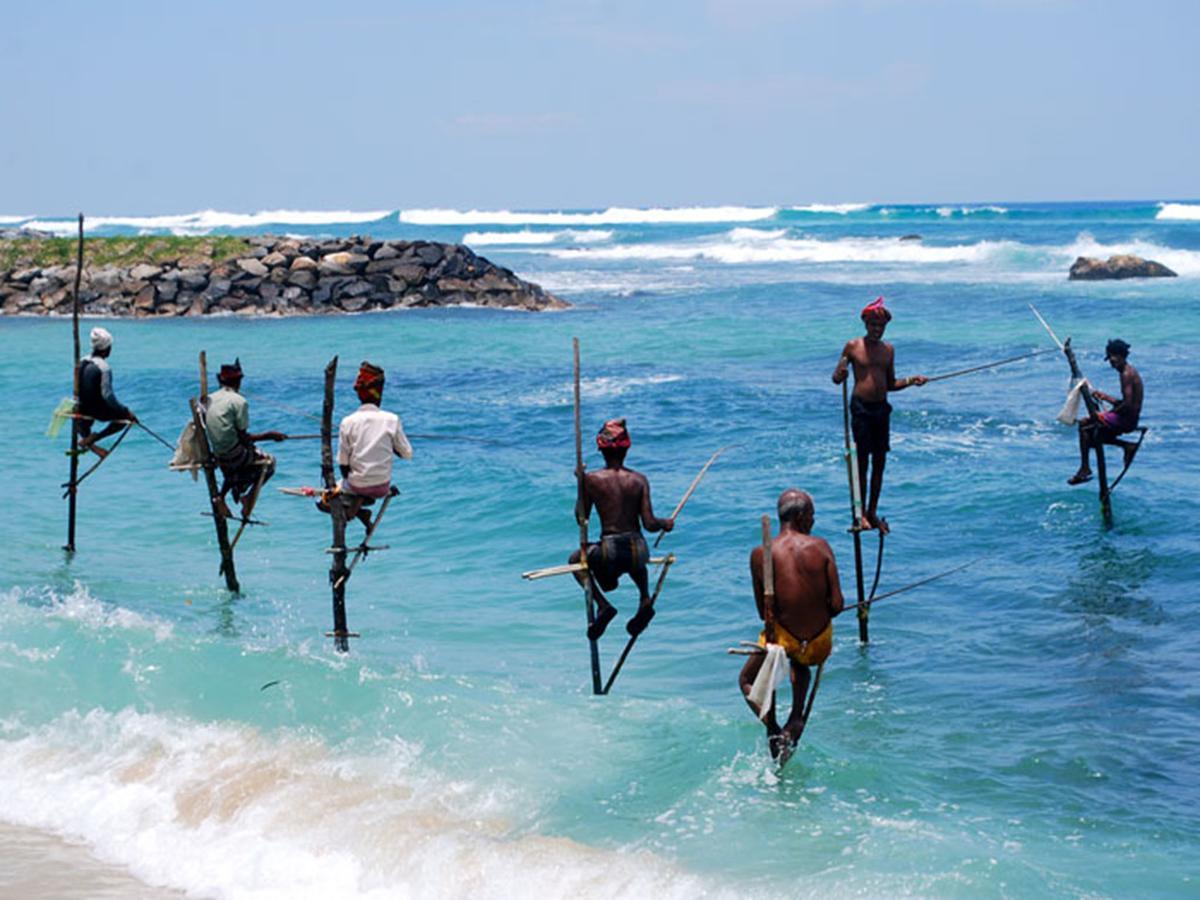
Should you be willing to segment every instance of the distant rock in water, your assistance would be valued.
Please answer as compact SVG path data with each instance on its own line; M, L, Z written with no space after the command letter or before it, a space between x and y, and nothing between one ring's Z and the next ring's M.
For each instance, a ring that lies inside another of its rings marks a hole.
M919 241L923 240L922 235L913 233L904 235L899 238L900 241Z
M224 237L224 253L205 257L200 241L211 251L213 240L199 239L191 251L186 244L148 259L128 259L117 265L85 265L80 290L81 309L84 314L133 317L214 315L299 315L429 307L476 306L533 311L567 308L569 303L480 256L466 246L422 241L376 241L364 236L318 241L265 236L238 240ZM28 234L25 243L0 244L0 310L7 314L70 314L75 266L61 261L47 267L28 260Z
M1178 277L1176 273L1160 263L1143 259L1133 255L1113 255L1106 261L1088 257L1079 257L1070 268L1069 280L1107 280L1156 277Z

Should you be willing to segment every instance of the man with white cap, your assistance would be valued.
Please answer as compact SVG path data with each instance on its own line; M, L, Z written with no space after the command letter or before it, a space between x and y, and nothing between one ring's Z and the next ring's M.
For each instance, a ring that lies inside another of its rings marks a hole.
M120 431L128 425L138 421L134 413L117 399L112 388L112 371L107 359L112 351L113 336L103 327L95 327L90 331L91 355L80 359L78 377L78 401L76 425L81 439L80 443L81 449L89 449L101 456L107 455L107 451L95 446L96 442ZM110 423L94 436L91 431L93 421Z

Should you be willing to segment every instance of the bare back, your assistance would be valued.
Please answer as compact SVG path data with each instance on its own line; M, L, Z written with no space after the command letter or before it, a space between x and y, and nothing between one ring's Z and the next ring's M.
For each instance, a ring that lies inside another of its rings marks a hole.
M842 611L844 604L835 559L831 548L824 539L792 530L784 530L772 540L772 554L777 622L797 639L804 640L812 639L824 631L833 616ZM762 547L756 547L750 556L751 571L759 614L763 617Z
M639 520L644 518L643 510L649 510L649 484L645 476L633 470L621 467L603 469L586 474L585 484L588 512L593 505L601 518L602 534L640 531ZM645 523L650 530L657 530L649 521ZM650 519L654 518L650 512Z
M1118 405L1123 419L1135 424L1139 421L1142 408L1144 387L1141 376L1133 366L1127 362L1120 374L1122 397Z

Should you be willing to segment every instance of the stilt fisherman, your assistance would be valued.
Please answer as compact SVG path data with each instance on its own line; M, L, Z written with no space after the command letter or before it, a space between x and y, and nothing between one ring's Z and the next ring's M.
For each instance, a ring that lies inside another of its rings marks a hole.
M657 518L653 511L648 479L639 472L626 468L623 462L632 443L624 418L607 421L596 436L596 443L605 460L605 468L596 472L587 472L584 477L583 509L577 509L576 514L580 521L586 520L595 506L601 520L601 534L599 542L588 545L587 571L574 575L582 586L586 577L592 578L593 596L598 605L597 616L587 635L590 640L597 640L618 612L601 591L616 590L621 575L630 575L639 591L640 601L638 610L625 627L630 636L640 635L655 614L649 590L647 568L649 552L641 527L651 532L670 531L674 528L674 518ZM577 550L568 558L571 563L579 563L581 552Z
M1101 412L1096 416L1078 420L1079 444L1081 461L1079 469L1068 481L1071 486L1089 481L1092 477L1089 461L1089 450L1104 443L1122 447L1126 468L1132 462L1138 445L1131 441L1121 440L1119 436L1135 430L1138 426L1142 407L1144 386L1141 376L1128 360L1130 345L1118 337L1107 342L1105 360L1119 373L1122 394L1119 399L1093 388L1090 393L1098 400L1110 404L1111 410Z
M89 334L93 353L79 361L79 403L75 413L81 417L76 420L81 449L91 450L101 456L107 455L107 451L97 446L97 442L122 430L129 423L138 422L135 414L118 400L112 388L112 371L108 361L113 345L112 335L103 327L94 327ZM106 427L96 434L91 433L92 421L107 422Z
M860 311L867 333L846 343L832 376L833 383L841 385L847 378L849 365L854 364L854 386L850 404L851 426L857 452L859 484L866 486L869 463L871 471L869 495L860 529L880 528L887 534L887 523L877 513L887 455L890 450L890 415L892 408L887 399L888 393L926 384L927 378L921 374L897 380L894 369L894 347L881 339L892 316L883 304L885 299L881 296Z
M224 480L219 493L217 513L232 517L224 498L231 491L234 500L241 503L244 517L258 485L267 481L275 472L275 458L257 448L256 443L263 440L282 441L287 436L277 431L249 434L249 402L239 393L244 374L238 358L232 364L221 365L217 378L221 388L209 396L205 413L205 426L214 456L221 470Z
M792 488L780 494L777 505L780 528L770 545L774 587L774 609L765 609L763 546L757 546L750 555L750 567L754 594L759 615L766 623L757 643L764 648L769 644L779 645L789 660L794 705L785 725L781 729L776 719L774 702L766 714L751 697L751 690L766 658L765 654L753 655L739 674L739 685L750 708L764 722L772 758L786 758L797 743L805 724L805 701L810 681L809 667L824 664L832 649L832 619L843 610L844 604L834 552L826 541L811 534L814 521L814 505L808 493Z
M361 404L357 410L343 418L339 427L337 459L343 478L340 485L347 520L357 517L368 529L371 525L370 513L364 507L391 493L393 458L412 459L413 451L398 415L380 408L385 380L385 370L363 360L353 386ZM317 507L328 513L328 506L320 501Z

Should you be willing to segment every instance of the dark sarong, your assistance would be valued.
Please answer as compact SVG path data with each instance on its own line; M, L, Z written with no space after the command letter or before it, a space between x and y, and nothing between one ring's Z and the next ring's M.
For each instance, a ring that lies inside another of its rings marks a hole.
M599 543L590 544L588 548L588 567L602 591L613 591L618 585L619 577L624 574L632 574L638 570L644 571L649 559L649 551L644 537L640 531L602 535Z
M856 397L852 397L850 402L851 424L852 433L859 455L882 452L890 452L890 415L892 408L887 401L865 402Z
M225 480L225 487L231 491L233 499L240 502L242 495L251 492L259 479L264 467L267 473L263 477L264 483L273 476L275 469L275 458L250 444L240 443L228 453L214 456Z

